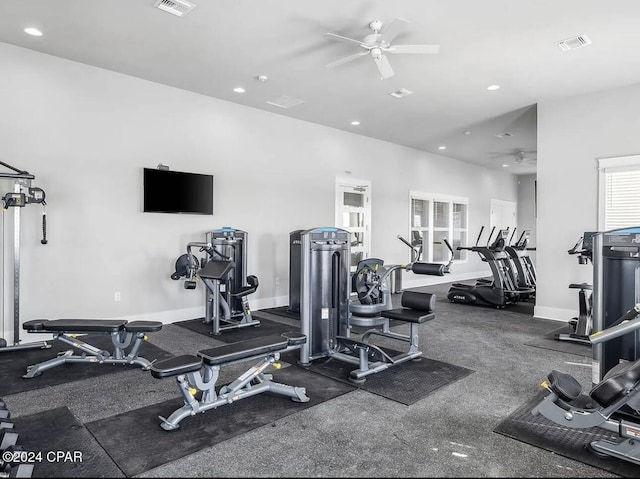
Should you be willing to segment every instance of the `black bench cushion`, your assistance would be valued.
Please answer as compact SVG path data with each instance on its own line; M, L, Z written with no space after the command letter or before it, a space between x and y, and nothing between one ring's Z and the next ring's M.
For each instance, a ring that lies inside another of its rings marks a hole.
M152 376L159 379L188 373L189 372L198 371L202 366L202 362L201 358L191 355L183 355L156 362L151 366L150 371Z
M125 325L125 330L131 332L156 332L162 329L163 323L155 321L136 320L129 322Z
M235 263L231 261L217 260L208 261L202 269L197 272L198 276L205 279L220 280L225 278L231 269L235 267Z
M435 313L425 313L424 311L420 311L406 308L397 309L389 310L381 312L381 316L391 319L408 322L417 323L422 323L431 320L435 318Z
M204 363L211 366L224 364L230 362L249 358L257 356L264 356L271 352L286 349L288 345L288 339L282 336L268 336L234 343L199 351L198 354L202 358Z
M112 320L90 319L57 319L55 320L48 320L44 321L40 320L31 321L23 323L23 328L31 331L50 332L85 333L90 332L117 332L122 330L127 323L127 320ZM30 329L26 326L33 322L34 329Z
M592 388L589 395L603 407L607 407L621 397L633 386L640 381L640 361L623 363L619 364L606 373L602 381Z

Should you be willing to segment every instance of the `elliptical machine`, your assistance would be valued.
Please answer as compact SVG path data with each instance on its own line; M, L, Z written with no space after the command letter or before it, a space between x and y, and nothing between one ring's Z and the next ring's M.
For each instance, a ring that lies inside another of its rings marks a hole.
M592 310L592 285L587 283L571 283L568 288L574 289L578 289L579 309L578 316L569 321L569 332L565 333L555 333L554 339L562 341L567 341L590 345L589 335L591 334L593 325ZM578 264L585 264L592 262L593 252L593 245L592 238L595 232L585 232L575 245L567 252L571 255L578 255Z
M490 267L492 274L492 279L480 279L473 285L462 283L454 283L449 290L447 297L452 303L473 304L502 308L509 304L516 303L521 299L521 295L533 294L536 289L518 287L514 265L512 260L504 250L506 239L508 235L508 228L499 231L494 242L489 245L495 226L492 230L486 246L477 246L484 230L483 225L477 238L475 247L465 247L459 246L456 250L467 250L476 252Z

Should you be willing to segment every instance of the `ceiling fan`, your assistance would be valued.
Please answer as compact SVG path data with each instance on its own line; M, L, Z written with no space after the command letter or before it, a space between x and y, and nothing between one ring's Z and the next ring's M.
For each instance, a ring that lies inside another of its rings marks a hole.
M536 160L536 151L530 151L516 150L509 153L503 153L494 155L494 157L499 158L506 158L504 157L512 158L514 163L520 165L530 165L535 164Z
M382 80L394 77L394 72L385 53L394 54L403 53L410 54L434 54L438 53L440 46L435 44L429 45L396 45L392 44L393 39L406 28L409 22L401 18L396 18L383 28L383 22L379 20L371 21L368 26L374 32L364 37L362 40L353 39L332 33L325 33L325 35L334 39L352 44L358 45L361 49L359 52L328 64L330 68L338 66L366 55L370 55L374 60L379 70Z

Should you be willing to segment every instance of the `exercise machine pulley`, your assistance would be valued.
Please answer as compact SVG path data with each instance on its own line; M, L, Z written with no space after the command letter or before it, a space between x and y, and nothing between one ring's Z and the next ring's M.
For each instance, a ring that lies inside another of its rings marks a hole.
M46 208L45 193L43 189L31 186L35 176L23 170L18 169L0 160L0 164L12 172L0 172L0 178L12 179L14 183L14 190L7 193L2 197L3 205L3 211L7 211L9 207L13 209L14 227L13 252L13 345L8 345L5 339L0 338L0 352L6 352L18 350L52 347L46 341L24 344L20 344L20 256L20 246L21 208L29 204L41 204L43 208L42 213L42 228L43 236L40 243L44 245L48 243L46 236ZM3 330L4 328L4 315L3 317Z

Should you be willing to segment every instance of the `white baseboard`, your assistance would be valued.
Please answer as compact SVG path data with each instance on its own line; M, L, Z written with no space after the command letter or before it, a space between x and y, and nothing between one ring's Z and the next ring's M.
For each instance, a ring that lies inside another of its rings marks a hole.
M402 289L406 289L432 285L453 282L458 282L485 277L491 277L490 273L488 274L486 270L473 272L457 274L447 274L442 276L419 275L408 273L402 276Z
M573 318L577 316L577 312L573 310L540 306L534 306L534 317L553 320L564 322L567 322Z

